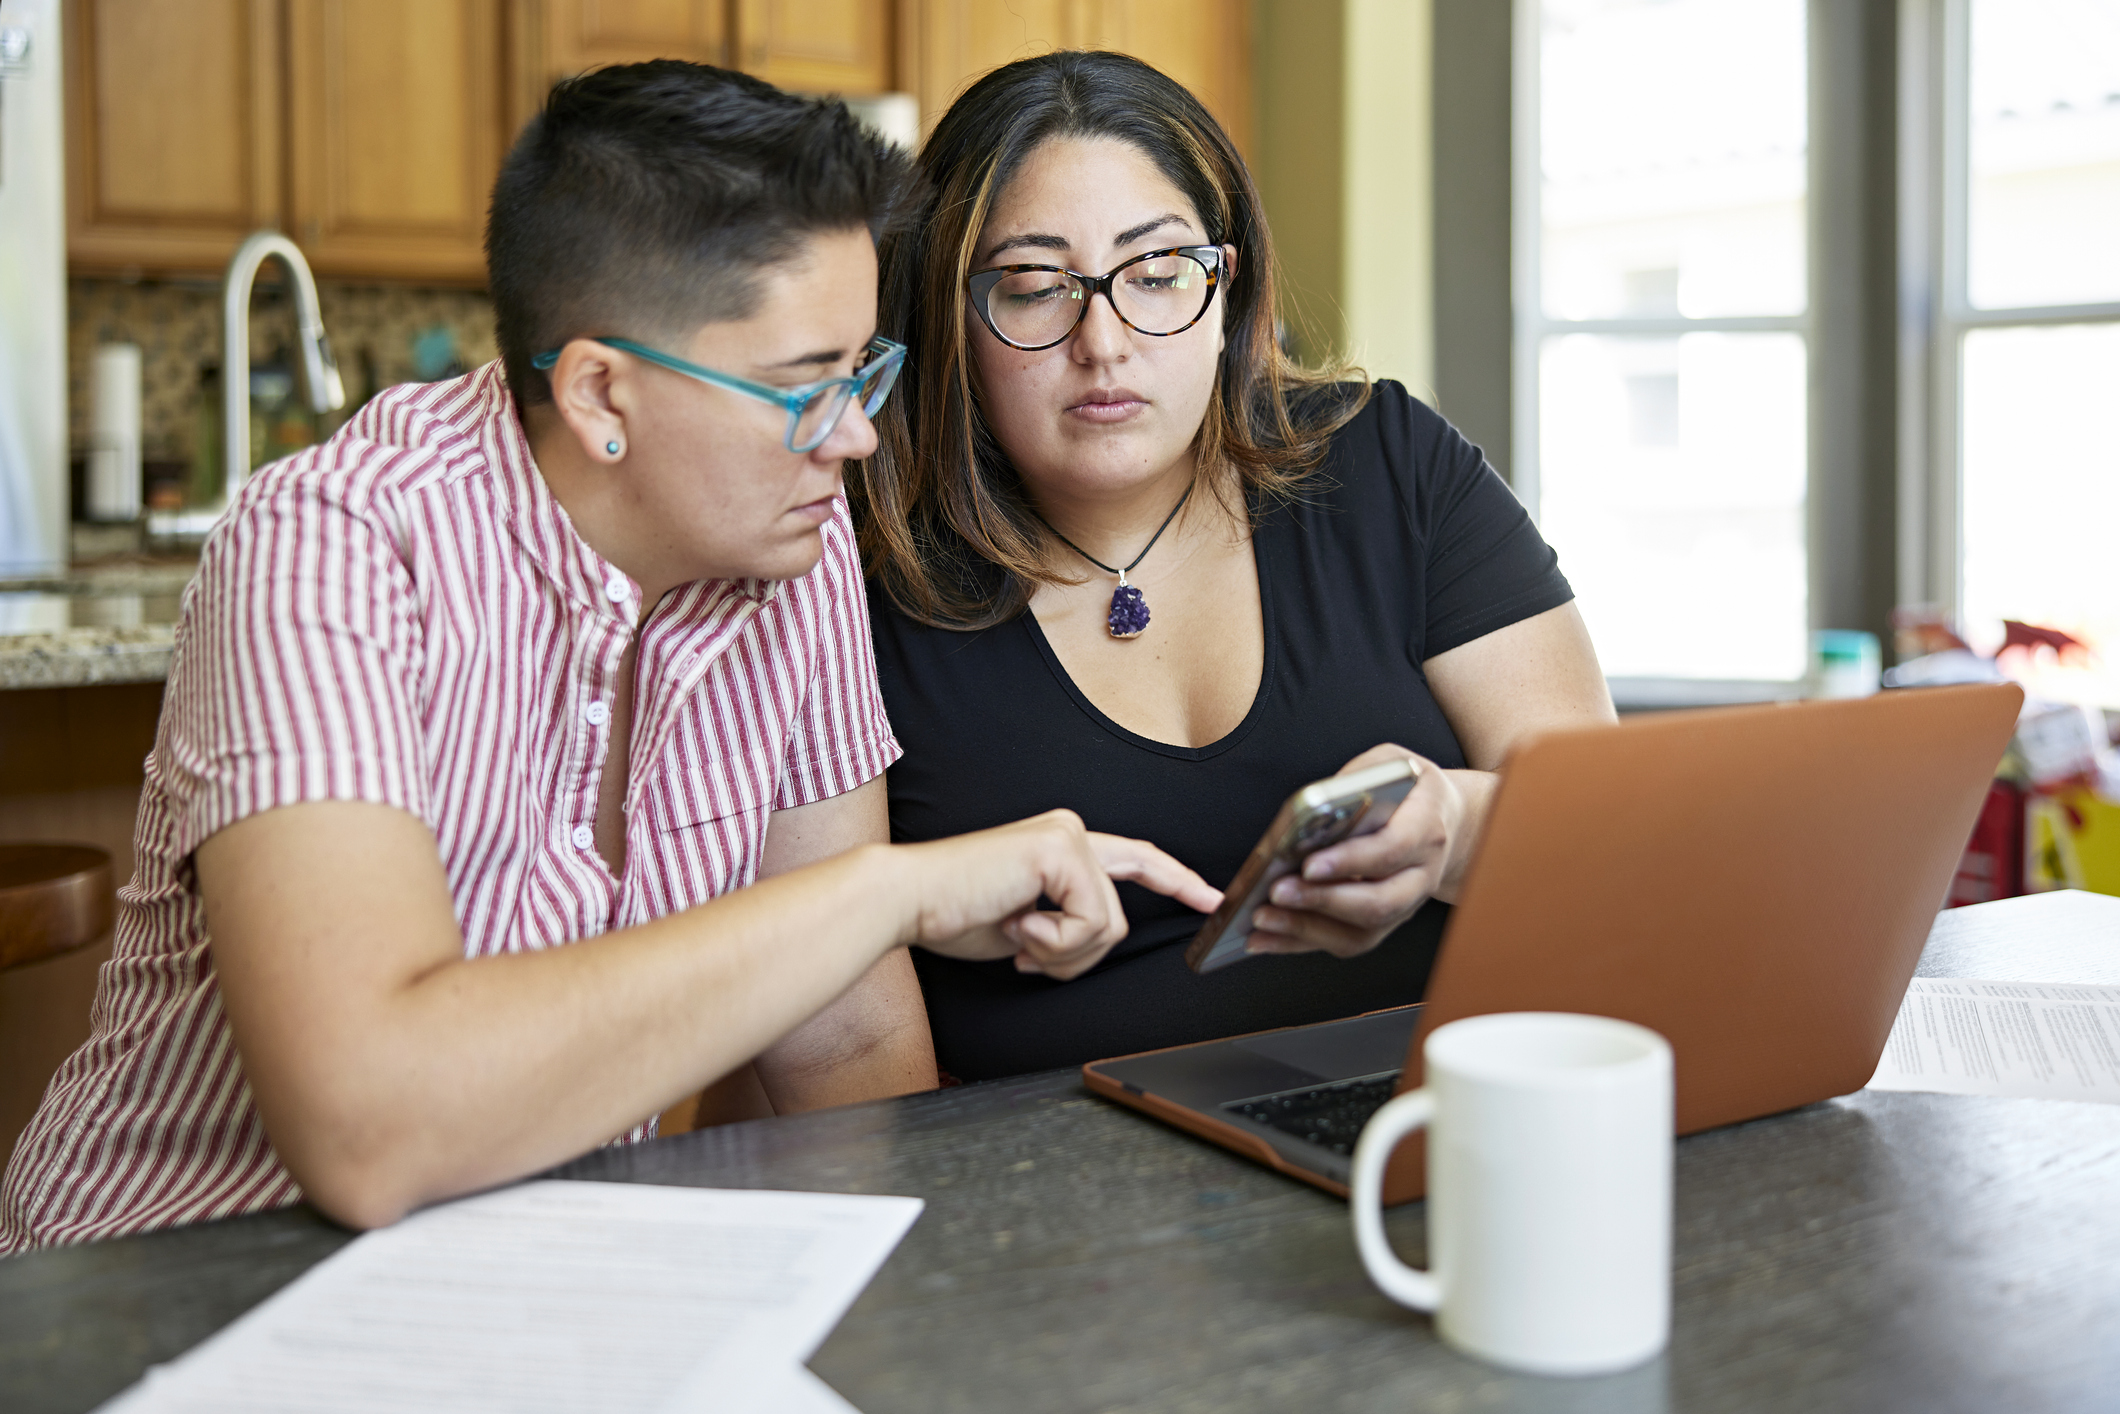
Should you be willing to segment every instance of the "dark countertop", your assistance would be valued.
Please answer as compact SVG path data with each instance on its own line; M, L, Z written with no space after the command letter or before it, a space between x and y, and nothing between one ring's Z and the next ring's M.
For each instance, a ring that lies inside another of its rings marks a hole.
M1557 1381L1501 1374L1442 1347L1426 1317L1393 1306L1366 1282L1339 1201L1087 1094L1069 1071L729 1127L588 1155L554 1176L620 1181L921 1195L927 1212L810 1363L864 1412L1197 1410L1870 1411L2113 1410L2120 1390L2120 1106L1866 1092L1679 1141L1673 1345L1641 1371L1597 1380ZM305 1207L0 1261L0 1401L11 1411L83 1411L212 1333L351 1239ZM1920 968L1924 975L2120 983L2120 901L2063 893L1942 915ZM1388 1220L1408 1260L1423 1260L1423 1204L1407 1205Z

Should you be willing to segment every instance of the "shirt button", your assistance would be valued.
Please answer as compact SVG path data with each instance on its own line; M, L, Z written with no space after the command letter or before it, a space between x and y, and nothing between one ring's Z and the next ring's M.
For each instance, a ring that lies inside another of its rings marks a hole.
M590 725L600 727L609 722L611 714L609 706L604 701L592 701L585 707L583 715Z
M614 578L605 585L604 589L607 599L615 604L624 602L629 592L627 583L623 579Z
M595 842L594 832L589 825L577 825L572 832L572 843L579 849L587 850L593 847Z

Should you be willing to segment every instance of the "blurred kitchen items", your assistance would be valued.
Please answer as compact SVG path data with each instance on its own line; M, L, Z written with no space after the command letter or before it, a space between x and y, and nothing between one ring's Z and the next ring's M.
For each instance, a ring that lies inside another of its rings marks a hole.
M141 428L141 349L132 343L99 345L92 357L90 429L87 476L87 516L93 521L130 522L140 515L142 483Z
M62 571L68 556L70 466L67 400L64 145L60 0L7 0L0 4L0 575L34 575Z
M1361 1261L1380 1290L1402 1304L1436 1313L1437 1331L1447 1343L1499 1366L1545 1375L1593 1375L1628 1369L1652 1359L1669 1340L1672 1274L1674 1066L1670 1043L1647 1027L1609 1017L1545 1012L1478 1015L1439 1026L1424 1042L1425 1084L1388 1102L1366 1125L1354 1153L1350 1206ZM1415 1271L1397 1260L1385 1238L1380 1206L1385 1165L1401 1138L1427 1127L1429 1271Z
M222 497L224 468L221 419L222 411L221 378L219 365L209 361L201 366L193 413L192 454L182 496L173 505L156 505L155 510L205 509L219 505Z
M2102 758L2109 746L2102 715L2077 704L2027 700L2010 749L2027 781L2035 788L2049 788L2096 779Z
M1842 630L1824 630L1811 633L1810 695L1817 698L1834 699L1866 697L1878 692L1881 682L1881 648L1876 636L1866 632Z
M2024 894L2024 834L2026 809L2024 789L2017 781L1999 778L1992 782L1946 896L1946 908L1989 902Z
M245 240L231 259L224 277L223 296L222 433L223 493L215 505L149 514L148 535L165 539L200 539L206 535L252 471L252 389L248 318L251 294L259 268L266 259L279 259L287 273L295 303L304 383L310 407L319 413L335 410L345 402L343 387L324 331L315 283L304 257L292 241L276 231L257 231Z
M467 371L459 353L455 334L448 326L437 324L420 331L412 337L412 358L415 381L431 382L460 376Z
M850 97L844 100L850 112L884 139L910 152L917 150L919 143L919 105L915 95L902 92L887 92L868 96Z

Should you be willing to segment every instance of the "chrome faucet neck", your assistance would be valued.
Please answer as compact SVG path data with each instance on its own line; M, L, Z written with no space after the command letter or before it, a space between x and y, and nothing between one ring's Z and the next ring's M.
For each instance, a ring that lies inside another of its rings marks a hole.
M249 371L249 308L256 276L265 259L277 258L287 270L295 300L305 386L311 407L321 413L345 405L343 385L326 337L314 278L297 245L276 231L259 231L247 238L232 256L224 278L223 339L223 438L226 498L231 501L250 472Z

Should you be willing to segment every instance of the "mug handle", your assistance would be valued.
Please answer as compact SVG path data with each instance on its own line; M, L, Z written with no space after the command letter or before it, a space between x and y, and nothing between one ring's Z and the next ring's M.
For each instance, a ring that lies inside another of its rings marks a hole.
M1390 1248L1383 1228L1381 1194L1384 1172L1393 1150L1407 1135L1431 1122L1434 1111L1433 1093L1425 1088L1394 1097L1371 1118L1360 1136L1353 1156L1350 1207L1358 1252L1371 1280L1388 1296L1403 1305L1432 1313L1440 1302L1440 1289L1433 1274L1404 1265Z

